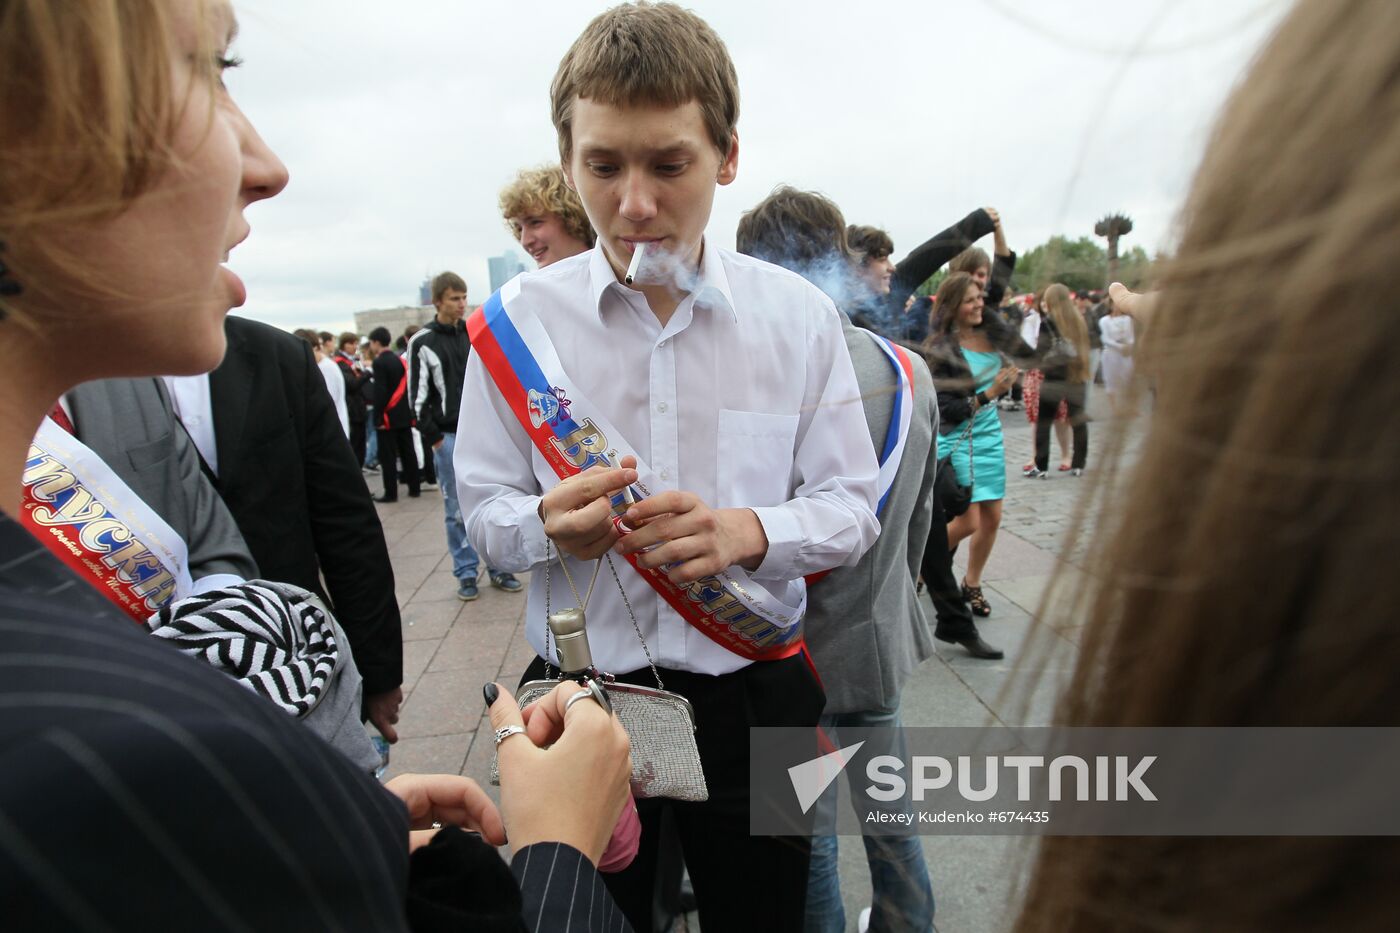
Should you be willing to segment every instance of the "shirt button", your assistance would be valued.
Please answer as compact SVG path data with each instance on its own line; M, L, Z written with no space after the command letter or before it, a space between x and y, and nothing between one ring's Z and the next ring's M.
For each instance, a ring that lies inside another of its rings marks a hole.
M657 405L658 412L663 413L667 412L669 406L664 402L662 402Z
M668 343L668 339L664 339L658 342L658 348L662 348L666 347Z
M670 477L670 473L669 468L663 468L659 475L662 480L669 481Z

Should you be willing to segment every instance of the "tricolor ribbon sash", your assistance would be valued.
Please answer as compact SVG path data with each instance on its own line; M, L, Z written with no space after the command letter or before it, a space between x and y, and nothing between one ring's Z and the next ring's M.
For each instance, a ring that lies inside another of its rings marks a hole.
M865 331L890 361L896 375L897 387L894 397L894 405L883 447L879 455L879 470L877 479L878 505L876 514L883 520L883 512L901 462L910 431L914 404L913 387L913 364L906 350L899 345L870 331ZM831 571L827 570L807 575L806 582L809 587L826 577Z
M46 417L29 449L22 477L21 523L55 555L144 627L149 617L172 602L190 595L194 588L188 569L187 546L181 537L143 501L90 449Z
M877 484L879 495L877 516L882 514L900 465L910 432L914 405L913 392L913 364L906 350L897 344L870 331L865 331L888 358L895 372L898 386L894 396L894 405L883 448L879 456L879 470Z
M520 287L514 279L493 295L466 322L472 346L530 440L562 481L595 465L617 466L623 456L637 457L639 480L630 490L637 501L665 486L621 435L570 380L541 322L530 310L505 304L517 295ZM667 603L692 626L732 652L752 661L785 659L803 650L802 623L806 606L805 588L796 607L785 604L736 566L683 587L672 583L662 570L639 567L636 555L627 555L628 562ZM626 511L628 504L620 493L613 500L615 519Z

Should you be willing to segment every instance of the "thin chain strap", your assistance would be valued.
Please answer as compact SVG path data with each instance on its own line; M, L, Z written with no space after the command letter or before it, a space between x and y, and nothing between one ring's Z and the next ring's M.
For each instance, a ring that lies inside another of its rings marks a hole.
M659 689L665 689L657 668L643 636L627 595L621 583L610 555L605 556L610 572L617 586L625 607L646 657L651 671ZM546 538L545 584L546 589L545 598L546 620L551 613L551 583L550 566L552 561L553 551L551 539ZM550 662L552 651L552 634L546 621L545 633L546 641L545 679L554 679ZM561 552L558 558L575 598L579 603L581 609L586 609L587 598L581 598L565 563ZM588 590L589 599L601 565L600 561L595 564L594 574Z
M969 418L965 427L948 451L946 455L951 458L963 441L967 442L968 447L969 481L969 488L975 485L975 467L973 457L973 447L972 434L974 415Z
M632 624L642 646L650 668L657 683L658 689L665 689L657 668L642 634L638 623L627 596L616 571L610 555L604 555L611 573L617 585Z

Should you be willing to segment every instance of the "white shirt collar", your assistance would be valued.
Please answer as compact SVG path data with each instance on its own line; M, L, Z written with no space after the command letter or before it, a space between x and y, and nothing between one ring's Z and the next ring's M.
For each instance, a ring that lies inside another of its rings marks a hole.
M737 324L739 318L719 249L711 245L706 237L702 242L702 253L698 279L691 293L694 297L694 303L717 308L726 308ZM609 262L603 248L600 244L594 248L589 263L589 285L595 311L601 316L603 296L612 288L631 291L620 282Z

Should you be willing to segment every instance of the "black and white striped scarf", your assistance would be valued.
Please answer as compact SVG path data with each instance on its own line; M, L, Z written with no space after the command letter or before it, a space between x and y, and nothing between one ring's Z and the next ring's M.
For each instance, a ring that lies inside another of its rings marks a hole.
M261 580L218 589L173 603L149 619L150 633L171 642L182 652L202 659L299 718L305 716L323 699L341 660L335 625L320 600L312 593L291 585Z

